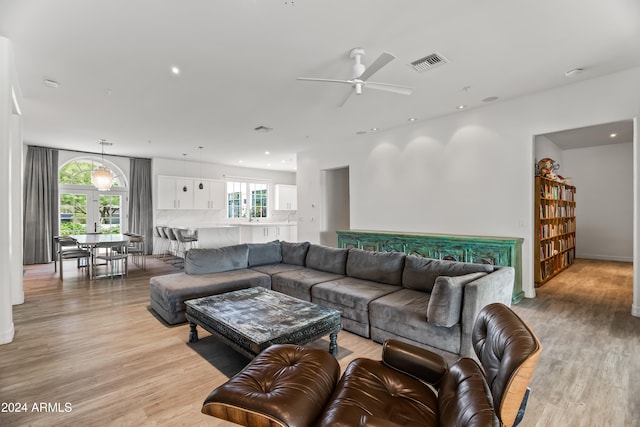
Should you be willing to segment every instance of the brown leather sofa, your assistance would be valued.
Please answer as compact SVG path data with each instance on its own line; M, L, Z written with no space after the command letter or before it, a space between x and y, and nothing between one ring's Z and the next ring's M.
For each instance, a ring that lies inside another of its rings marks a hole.
M471 358L463 357L449 367L440 355L398 340L387 340L383 346L381 361L360 358L352 361L338 381L340 366L330 354L320 350L291 345L274 345L256 357L244 370L210 393L201 409L203 413L246 426L350 426L386 427L406 425L417 426L514 426L521 418L528 393L527 387L541 350L539 340L526 324L506 305L495 303L485 307L476 319L472 336L474 348L480 364Z

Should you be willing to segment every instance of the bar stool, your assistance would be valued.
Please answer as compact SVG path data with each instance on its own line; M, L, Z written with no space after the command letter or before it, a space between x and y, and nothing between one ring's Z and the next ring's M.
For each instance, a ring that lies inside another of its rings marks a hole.
M174 232L178 241L178 252L182 252L182 258L184 258L187 251L188 250L194 247L198 240L197 234L187 234L185 229L175 228Z
M164 258L167 256L167 252L169 247L170 241L165 231L165 226L156 226L155 229L160 238L160 247L156 255L159 258Z
M165 227L164 230L168 237L169 241L169 247L168 252L173 255L172 264L175 265L179 262L178 251L179 247L179 243L177 238L173 230L173 228L169 227Z

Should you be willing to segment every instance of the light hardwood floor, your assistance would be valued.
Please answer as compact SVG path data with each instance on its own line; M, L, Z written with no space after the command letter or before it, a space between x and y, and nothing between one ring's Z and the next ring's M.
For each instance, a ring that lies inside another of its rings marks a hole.
M132 267L130 277L123 281L96 280L91 282L77 276L72 261L65 264L65 282L59 282L52 265L25 266L25 303L14 307L15 338L12 343L0 346L0 402L26 404L26 413L0 412L0 426L139 426L143 425L228 426L234 425L200 414L201 403L210 391L244 366L247 360L202 331L199 343L188 344L188 325L167 327L148 310L148 277L177 271L170 265L149 257L146 272ZM532 380L532 393L522 426L640 426L640 319L630 316L632 288L632 268L630 264L579 260L575 265L539 289L537 298L525 300L513 308L533 327L542 342L543 351ZM342 369L357 356L380 358L380 345L344 331L339 333L339 361ZM311 345L328 349L328 341L324 339Z

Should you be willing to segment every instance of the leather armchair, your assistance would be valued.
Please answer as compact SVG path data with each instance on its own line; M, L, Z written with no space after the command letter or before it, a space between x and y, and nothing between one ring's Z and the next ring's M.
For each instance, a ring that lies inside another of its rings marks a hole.
M384 342L381 361L360 358L351 362L338 382L339 366L325 351L289 345L272 346L256 357L244 370L211 393L204 402L201 412L247 426L345 426L394 427L404 425L437 426L512 426L518 424L529 381L541 350L539 340L526 324L509 308L502 304L491 304L483 309L476 320L472 336L473 345L479 361L464 356L449 367L441 356L428 350L395 340Z

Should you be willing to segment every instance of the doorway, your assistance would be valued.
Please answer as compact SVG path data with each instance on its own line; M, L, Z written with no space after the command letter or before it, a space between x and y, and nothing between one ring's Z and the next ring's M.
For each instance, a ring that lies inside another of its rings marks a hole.
M120 192L113 191L107 192L100 192L96 190L80 189L74 189L70 191L61 191L59 204L60 220L60 235L65 235L89 233L97 233L116 234L121 232L122 228L121 220L125 198Z
M58 176L59 182L59 235L65 235L93 233L117 234L127 229L128 192L122 172L112 164L102 164L93 159L83 158L76 158L70 160L60 167ZM104 191L98 191L91 183L91 173L99 166L106 167L114 173L114 183L110 190Z
M349 175L349 167L343 167L334 169L324 170L321 173L321 183L323 191L323 199L322 226L320 232L320 243L326 246L337 247L337 230L350 230L350 208Z
M635 121L631 119L555 132L535 136L534 155L537 162L542 158L551 158L560 163L558 174L569 180L576 187L575 224L576 258L634 263L634 248L637 239L634 221L637 214L637 184L635 175L637 166L637 134ZM634 300L640 298L636 293L638 277L634 277ZM632 313L637 316L637 307L634 303ZM534 234L539 231L534 228ZM634 265L634 272L638 267Z

